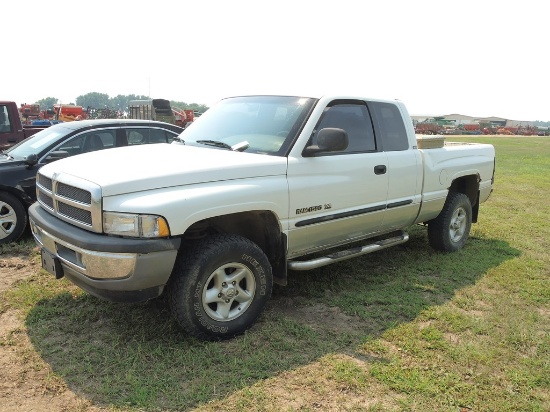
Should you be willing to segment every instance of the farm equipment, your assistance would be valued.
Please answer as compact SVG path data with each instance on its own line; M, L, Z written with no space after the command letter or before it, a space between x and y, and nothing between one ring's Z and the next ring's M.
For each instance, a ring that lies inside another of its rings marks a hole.
M121 119L126 117L123 111L110 108L105 108L99 109L88 107L86 110L88 119Z
M179 110L172 109L173 114L174 112L175 118L175 124L181 127L185 127L188 123L190 123L194 121L194 111L190 109L186 109L182 111L177 111Z
M466 134L480 134L481 132L480 125L477 123L472 123L468 124L463 124L462 127Z
M34 120L41 120L40 111L40 106L37 104L28 104L24 103L26 104L21 104L19 110L22 121L26 125L30 124Z
M57 104L59 105L54 105L55 119L61 121L70 122L68 121L82 120L87 119L87 111L81 106Z
M538 130L536 127L532 126L520 126L518 129L516 134L518 135L527 136L538 135Z
M442 127L438 124L434 122L426 121L424 122L420 122L416 124L415 129L416 134L434 135L438 134L442 131Z
M147 100L134 100L129 102L129 117L132 119L141 119L162 121L183 127L194 120L194 114L192 110L187 110L179 111L172 108L169 101L165 99L151 99Z

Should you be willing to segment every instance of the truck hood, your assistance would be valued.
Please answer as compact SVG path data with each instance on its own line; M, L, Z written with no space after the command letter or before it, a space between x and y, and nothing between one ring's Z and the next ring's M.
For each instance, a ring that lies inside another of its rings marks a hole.
M227 180L280 175L285 175L287 168L287 158L204 147L191 146L180 144L167 144L161 143L111 149L83 154L56 161L41 168L41 173L51 177L55 173L69 174L97 184L101 186L103 196L109 196L160 188Z

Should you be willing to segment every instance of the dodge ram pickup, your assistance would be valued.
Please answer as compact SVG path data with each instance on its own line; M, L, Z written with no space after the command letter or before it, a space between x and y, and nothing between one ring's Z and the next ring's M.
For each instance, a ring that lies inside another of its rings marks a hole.
M82 154L45 165L37 173L37 201L29 209L32 233L41 250L43 268L58 278L64 277L96 297L118 302L138 302L165 295L175 319L188 334L203 339L224 339L240 334L253 325L271 295L273 283L285 285L289 271L309 270L407 242L407 228L418 223L427 226L429 244L438 251L449 252L460 250L467 240L472 223L478 221L479 205L488 199L493 189L495 156L494 146L478 143L442 143L440 147L420 148L406 107L402 102L350 96L299 97L258 95L223 98L181 133L174 143L120 148L103 152Z

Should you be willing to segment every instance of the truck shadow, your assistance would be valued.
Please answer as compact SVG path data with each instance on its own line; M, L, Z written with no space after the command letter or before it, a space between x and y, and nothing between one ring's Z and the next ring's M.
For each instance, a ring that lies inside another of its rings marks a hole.
M408 243L369 255L306 272L290 272L287 287L276 287L267 309L253 328L244 335L231 340L219 342L202 342L189 337L178 328L161 299L137 305L107 303L84 294L73 295L66 292L42 300L31 310L26 319L29 337L36 350L58 376L75 392L84 396L96 404L156 410L167 409L184 410L223 397L258 381L307 364L329 353L344 353L359 356L358 347L368 339L376 338L392 327L412 320L429 307L446 303L461 289L474 284L491 269L521 253L501 240L471 238L465 249L455 254L435 253L428 246L424 230L415 230Z

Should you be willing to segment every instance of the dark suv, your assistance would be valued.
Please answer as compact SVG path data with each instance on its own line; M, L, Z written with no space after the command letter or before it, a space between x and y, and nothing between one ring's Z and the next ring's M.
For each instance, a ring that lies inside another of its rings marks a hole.
M36 199L36 172L41 166L59 159L87 152L131 145L159 143L169 143L184 130L180 127L169 123L145 120L110 119L67 122L58 124L37 133L0 154L0 244L18 240L24 232L28 222L27 209Z

